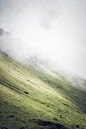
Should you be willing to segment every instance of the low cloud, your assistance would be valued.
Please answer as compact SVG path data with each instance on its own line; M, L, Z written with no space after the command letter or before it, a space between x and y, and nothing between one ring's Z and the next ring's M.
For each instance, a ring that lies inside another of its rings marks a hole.
M5 31L1 28L0 29L0 49L1 51L6 53L10 56L14 58L19 61L25 60L28 56L29 57L30 52L28 52L29 48L28 50L28 45L27 45L20 40L13 37L11 33L10 35L10 33Z
M20 58L23 57L27 58L30 54L31 52L30 53L31 49L33 54L30 55L34 55L35 55L33 51L41 50L43 47L44 51L45 54L45 50L48 50L50 58L52 58L52 62L54 62L54 60L58 60L64 69L66 69L75 73L85 78L86 78L86 48L85 23L85 18L86 20L85 13L85 4L86 2L79 1L79 2L72 1L68 1L64 2L64 0L12 0L0 0L1 4L0 15L0 27L5 29L7 31L3 32L2 28L0 31L1 37L0 41L3 43L0 46L2 46L2 50L5 51L11 52L11 54L16 53L13 55L19 55ZM48 54L42 55L44 54L38 54L43 56L41 57L45 59ZM36 50L30 47L30 45L35 47L39 48ZM16 39L12 36L14 36L19 39ZM29 51L28 49L27 45L28 46L29 46ZM25 43L29 44L28 45L24 44ZM12 35L9 33L10 31Z
M58 1L59 0L38 0L36 1L34 0L33 5L35 8L35 10L37 14L39 17L41 24L42 27L46 28L50 28L51 25L50 24L51 21L57 19L58 19L58 18L60 14L60 5Z
M26 44L19 39L14 38L11 33L10 33L6 31L3 30L5 29L0 28L0 51L4 52L4 53L10 57L11 57L17 61L24 63L28 64L26 63L30 62L30 58L32 61L33 59L37 61L37 60L41 63L45 65L45 67L50 68L54 70L57 70L58 67L61 73L62 70L63 75L67 80L68 81L74 86L81 88L86 89L86 80L85 80L79 76L76 75L70 72L66 71L63 70L65 69L62 69L59 63L55 61L52 61L52 60L48 54L48 53L45 52L45 53L38 49L34 47L32 47Z
M22 17L23 18L28 22L29 18L28 20L28 16L30 19L34 19L32 18L35 17L38 19L39 25L41 25L41 27L48 29L46 28L50 28L51 25L50 24L51 21L57 19L58 19L58 18L60 14L60 4L58 0L7 0L6 2L6 6L5 3L5 1L2 5L3 10L1 10L1 12L0 16L1 22L4 22L6 21L6 24L10 24L10 23L12 24ZM5 8L3 7L4 5L5 7ZM4 23L0 23L2 24Z
M4 52L5 53L9 56L20 62L28 63L29 59L33 58L33 57L37 59L38 59L38 60L43 62L44 61L50 63L51 61L49 56L47 52L45 50L45 53L41 50L35 47L30 46L21 41L21 40L14 37L13 36L12 34L6 31L3 30L5 29L0 28L0 51Z

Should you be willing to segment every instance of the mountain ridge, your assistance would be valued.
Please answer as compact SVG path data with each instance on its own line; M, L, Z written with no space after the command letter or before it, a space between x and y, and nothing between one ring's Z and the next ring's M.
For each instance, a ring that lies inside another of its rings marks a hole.
M66 72L59 66L58 61L55 65L55 63L50 61L50 59L46 57L46 54L44 55L31 47L31 51L27 46L24 49L24 43L19 40L15 39L10 33L6 32L2 29L0 29L0 84L0 118L1 122L0 123L0 127L1 129L5 128L16 129L47 129L45 128L52 129L78 129L76 128L85 129L86 127L86 79L83 78L70 72ZM17 49L15 48L20 47Z

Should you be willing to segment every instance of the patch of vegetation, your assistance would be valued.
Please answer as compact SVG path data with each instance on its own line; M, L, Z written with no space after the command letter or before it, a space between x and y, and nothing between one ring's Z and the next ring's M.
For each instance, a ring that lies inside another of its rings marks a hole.
M50 72L46 72L47 68L43 69L42 68L40 63L36 62L38 64L33 63L29 63L29 65L24 65L15 61L5 54L1 52L0 53L0 128L3 129L7 129L5 128L12 129L47 129L45 128L54 129L62 128L67 129L67 128L72 129L77 129L77 128L81 129L85 129L86 127L86 91L73 86L66 80L62 74L58 72L54 72L49 69L47 70ZM40 66L41 70L39 68Z

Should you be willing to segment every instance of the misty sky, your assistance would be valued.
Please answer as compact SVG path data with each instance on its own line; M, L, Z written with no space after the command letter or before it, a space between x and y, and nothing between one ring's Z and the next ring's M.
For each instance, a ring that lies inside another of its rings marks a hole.
M86 78L86 0L0 0L0 28L2 28L6 31L10 32L13 36L19 39L20 39L27 44L38 48L39 49L47 50L50 54L52 61L57 60L61 63L62 67L63 67L85 78Z

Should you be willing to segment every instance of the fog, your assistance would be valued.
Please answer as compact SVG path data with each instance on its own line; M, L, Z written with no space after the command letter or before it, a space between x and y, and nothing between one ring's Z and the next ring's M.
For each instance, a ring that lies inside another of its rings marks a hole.
M71 83L72 83L72 85L85 90L86 88L86 80L80 76L73 73L63 68L60 63L56 60L55 61L52 57L51 59L50 52L49 54L46 50L45 52L45 54L42 48L41 50L35 47L30 46L21 41L21 40L14 37L13 36L12 34L6 31L4 31L1 27L0 30L0 51L4 53L5 55L10 57L17 61L26 65L28 65L30 63L36 63L32 61L35 61L42 64L41 65L41 66L45 66L45 70L47 67L47 70L52 70L54 72L59 72L63 75L65 79Z
M49 61L51 57L51 62L55 62L56 61L60 63L63 68L69 71L71 71L85 78L86 80L86 0L71 0L73 1L65 0L15 0L0 0L0 28L2 28L6 31L11 33L9 37L9 33L4 35L4 39L3 36L0 36L0 47L2 47L4 51L10 51L10 53L16 53L20 58L20 54L21 52L22 57L27 58L27 55L31 55L31 54L25 54L29 52L28 51L27 46L29 46L29 50L32 54L33 55L38 52L31 52L34 51L39 51L43 53L44 53L44 57L42 53L42 58L46 58L47 59L46 55L49 55ZM16 37L17 39L14 38Z
M19 39L15 38L12 34L6 31L5 32L3 28L0 28L0 51L4 53L10 57L11 57L17 61L25 64L29 63L30 59L33 58L41 62L42 63L50 64L49 63L51 64L49 65L54 65L55 61L52 62L52 60L49 53L46 51L45 50L45 54L43 49L41 49L41 50L36 47L31 46L23 42ZM58 64L57 65L58 67Z

